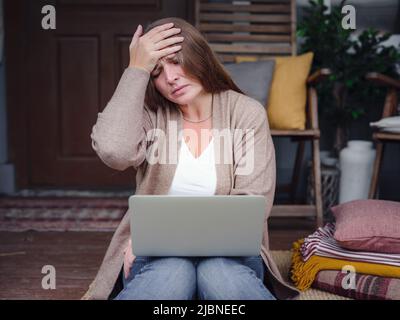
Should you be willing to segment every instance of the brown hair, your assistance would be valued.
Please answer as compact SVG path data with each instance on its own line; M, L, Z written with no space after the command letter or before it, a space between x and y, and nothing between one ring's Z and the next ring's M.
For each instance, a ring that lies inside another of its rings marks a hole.
M174 26L181 29L179 36L183 36L184 40L181 44L183 48L175 55L187 76L192 77L200 82L205 91L209 93L217 93L231 89L240 93L243 93L233 81L220 62L208 44L206 40L198 30L194 26L182 19L174 17L170 17L157 20L146 27L145 33L157 26L168 23L173 22ZM176 104L170 101L158 92L153 81L152 77L150 77L145 96L145 103L150 109L154 110L161 106L176 106Z

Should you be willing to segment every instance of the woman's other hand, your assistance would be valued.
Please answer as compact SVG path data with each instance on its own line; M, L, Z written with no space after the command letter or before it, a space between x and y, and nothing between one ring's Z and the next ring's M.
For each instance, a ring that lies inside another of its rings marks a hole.
M180 33L181 29L177 28L173 28L173 23L168 23L153 28L142 36L143 30L141 25L138 26L134 34L129 48L130 52L130 60L129 67L141 68L147 70L149 73L153 70L159 59L163 57L179 51L182 47L178 43L182 42L184 38L180 36L172 36Z
M127 279L129 275L132 265L136 256L133 255L132 250L132 244L131 239L129 239L129 243L124 252L124 273L125 279Z

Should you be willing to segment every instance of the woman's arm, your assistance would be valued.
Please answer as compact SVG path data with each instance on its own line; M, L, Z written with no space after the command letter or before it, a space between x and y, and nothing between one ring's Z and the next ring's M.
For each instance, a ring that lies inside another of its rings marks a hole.
M243 130L252 128L253 136L250 134L237 137L234 141L233 151L234 153L234 173L233 171L234 181L230 194L235 195L263 195L266 199L266 220L269 216L272 208L275 193L276 177L276 173L275 150L270 132L269 125L265 108L255 100L245 97L238 117L236 127Z
M168 23L155 27L142 36L143 30L141 24L137 27L129 47L130 55L129 67L125 69L114 94L104 110L98 114L97 122L92 129L91 137L93 148L104 163L113 169L124 170L130 166L136 168L141 165L146 158L146 137L148 130L155 128L151 120L151 113L155 119L155 114L144 107L145 94L150 75L158 60L163 57L180 50L181 46L175 44L183 41L183 37L172 37L180 32L180 28L173 28L173 23Z
M130 166L137 168L145 159L146 155L146 132L153 127L149 111L144 106L144 99L146 90L150 75L148 71L138 68L128 67L125 70L111 99L103 111L98 114L97 123L93 126L91 136L93 148L104 163L110 167L117 170L124 170Z

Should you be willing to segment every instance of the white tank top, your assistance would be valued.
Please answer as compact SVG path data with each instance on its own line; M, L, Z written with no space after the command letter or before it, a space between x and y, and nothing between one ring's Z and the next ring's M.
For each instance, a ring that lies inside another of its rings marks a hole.
M213 137L207 146L198 158L194 157L183 138L182 139L178 164L168 195L214 195L216 190L216 183L217 181L215 164L214 145L214 139Z

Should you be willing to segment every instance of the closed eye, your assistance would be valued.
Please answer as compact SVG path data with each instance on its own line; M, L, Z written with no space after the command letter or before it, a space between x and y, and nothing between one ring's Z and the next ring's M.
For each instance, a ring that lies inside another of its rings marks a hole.
M167 60L168 62L176 65L177 64L179 64L179 61L176 56L171 56L173 57L167 58Z
M153 78L157 78L160 74L162 71L163 67L158 64L154 69L154 70L151 75L152 75ZM179 60L173 57L166 60L170 63L176 65L180 64Z
M160 67L157 67L152 73L152 77L155 78L159 76L161 72Z

